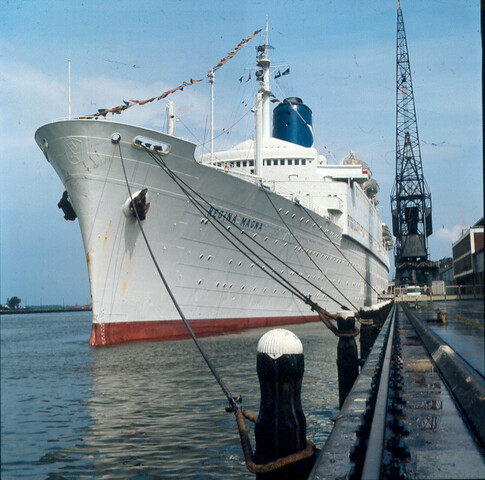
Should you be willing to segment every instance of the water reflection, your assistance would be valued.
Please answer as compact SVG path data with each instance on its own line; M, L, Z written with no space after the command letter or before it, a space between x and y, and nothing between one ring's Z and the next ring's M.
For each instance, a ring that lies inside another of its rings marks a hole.
M70 451L71 459L80 458L98 478L188 478L255 478L245 468L238 434L233 415L225 412L227 401L191 341L178 341L163 343L142 343L93 349L93 373L92 394L87 404L93 421L85 433L83 443ZM331 430L330 416L337 410L337 392L335 359L336 340L318 324L290 327L304 343L306 366L302 397L308 424L308 436L317 444L322 445ZM243 395L243 407L257 415L259 407L259 385L255 368L257 342L267 328L236 335L203 339L202 343L234 395Z
M1 316L1 405L2 409L1 440L1 478L78 479L155 479L254 478L245 468L238 434L233 415L225 413L226 400L191 341L134 344L97 348L88 345L91 320L89 312L46 315ZM287 327L302 339L306 366L302 392L302 401L307 420L307 436L318 446L322 446L332 428L331 418L339 411L336 366L336 338L319 323ZM202 339L202 343L234 395L243 395L243 407L257 415L259 407L259 386L256 373L256 345L266 328L235 335Z

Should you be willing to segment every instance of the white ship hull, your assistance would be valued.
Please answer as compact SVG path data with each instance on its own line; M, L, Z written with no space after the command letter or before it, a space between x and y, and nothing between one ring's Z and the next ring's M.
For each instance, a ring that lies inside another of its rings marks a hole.
M45 125L36 132L35 139L64 184L78 218L87 260L93 311L93 328L90 343L96 345L141 340L179 338L186 336L185 328L162 283L144 241L136 218L125 215L129 193L123 172L120 149L132 193L148 188L147 200L151 205L142 225L158 263L186 317L197 334L204 335L259 326L299 323L319 319L308 306L287 291L226 240L203 214L196 209L179 187L153 160L147 152L133 145L135 138L141 136L169 145L169 154L162 156L166 166L212 205L208 219L216 217L240 237L237 226L329 295L324 295L252 242L245 241L277 271L330 313L342 309L330 296L351 309L376 303L376 292L382 292L387 286L389 261L379 239L377 248L352 234L346 227L313 210L314 223L297 203L276 193L269 193L272 203L286 215L285 222L319 268L314 265L282 222L263 189L256 184L208 165L197 163L194 158L194 145L178 138L138 127L99 120L71 120ZM115 132L122 136L118 145L111 141ZM324 228L334 245L318 229ZM343 259L336 246L346 255Z

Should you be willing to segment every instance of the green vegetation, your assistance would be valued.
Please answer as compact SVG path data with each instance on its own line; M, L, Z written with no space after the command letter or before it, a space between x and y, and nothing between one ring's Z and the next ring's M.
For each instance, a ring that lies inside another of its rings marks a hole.
M21 302L21 299L16 296L7 299L7 304L10 309L18 309Z

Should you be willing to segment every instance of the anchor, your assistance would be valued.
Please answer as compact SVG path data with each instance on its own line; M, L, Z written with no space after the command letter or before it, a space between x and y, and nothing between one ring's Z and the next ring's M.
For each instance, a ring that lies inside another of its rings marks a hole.
M69 221L73 221L77 218L77 214L76 214L68 197L68 193L67 190L65 190L57 206L63 211L65 220Z

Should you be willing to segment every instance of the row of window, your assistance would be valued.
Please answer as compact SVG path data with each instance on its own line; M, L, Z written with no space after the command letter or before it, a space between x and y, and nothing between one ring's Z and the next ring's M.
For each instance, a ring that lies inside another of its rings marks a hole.
M268 159L263 161L263 166L283 166L287 165L290 166L297 165L295 166L303 165L303 166L307 164L307 161L307 159ZM226 162L218 162L215 164L219 167L230 168L235 168L254 167L255 160L240 160L242 161ZM312 160L308 160L309 164Z

